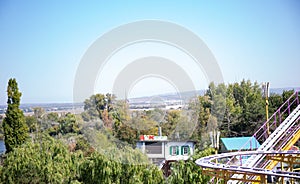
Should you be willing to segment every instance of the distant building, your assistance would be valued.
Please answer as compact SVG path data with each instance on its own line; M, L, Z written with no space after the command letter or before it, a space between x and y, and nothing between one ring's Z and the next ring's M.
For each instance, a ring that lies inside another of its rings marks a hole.
M147 154L147 155L151 162L158 165L166 161L170 161L187 160L190 156L194 154L195 148L195 141L171 141L167 140L167 136L162 136L144 135L140 135L140 140L137 144L137 148L139 148L143 153Z
M254 138L256 137L234 137L230 138L221 138L220 152L228 152L237 151L241 149L241 147L243 151L248 150L256 150L260 145L260 143Z

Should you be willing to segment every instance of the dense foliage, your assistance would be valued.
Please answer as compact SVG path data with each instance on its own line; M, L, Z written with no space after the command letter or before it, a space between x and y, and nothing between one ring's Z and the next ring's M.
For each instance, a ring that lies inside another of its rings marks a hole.
M20 104L21 92L19 92L18 87L18 83L17 85L16 79L11 79L8 81L7 94L8 98L7 103L7 110L5 115L6 115L3 121L4 139L7 153L11 151L16 147L24 143L25 141L28 137L28 128L25 122L25 119L22 110L19 108Z
M65 145L58 141L48 136L43 136L35 141L26 143L7 154L2 168L1 169L1 179L2 183L68 183L75 179L78 175L78 167L81 162L80 155L72 154L69 152Z
M201 171L194 161L199 158L208 155L212 153L212 149L198 152L186 162L181 161L172 165L172 175L167 179L163 177L163 173L154 165L148 163L146 157L138 151L128 147L123 150L111 148L107 150L107 153L94 152L89 156L84 156L81 150L74 152L70 152L64 143L47 135L44 134L39 136L36 140L30 141L16 148L6 155L5 161L0 169L0 183L92 183L113 183L117 184L126 183L132 184L139 183L143 184L170 183L207 183L208 177L202 176Z
M147 183L152 184L159 183L163 183L164 179L162 173L155 165L145 164L135 163L137 164L123 162L118 159L111 159L106 157L106 155L100 154L96 151L91 157L87 158L84 162L80 167L81 179L84 183L88 183L92 184L97 183L101 184L102 183L114 183L118 184L123 183L141 183L139 184ZM131 157L128 154L127 157Z
M200 152L197 150L195 154L190 159L186 161L182 161L176 162L172 164L172 170L171 175L167 178L167 183L174 184L192 184L197 183L204 184L209 183L209 181L210 177L203 175L202 174L202 170L196 165L195 161L200 158L203 157L213 154L214 150L211 148L205 150Z
M82 114L82 118L91 120L101 116L100 121L104 127L111 129L111 134L121 141L128 143L134 146L140 134L152 134L157 135L158 126L162 127L163 135L167 135L169 139L178 140L184 140L191 139L196 140L201 149L204 149L211 144L210 141L209 133L217 130L221 131L221 137L251 136L266 119L265 104L265 98L261 86L256 82L253 83L248 80L243 80L239 83L227 84L217 84L211 83L204 95L192 99L187 103L187 107L183 109L174 109L163 111L159 109L129 112L125 102L117 101L111 94L101 95L103 94L94 95L85 101L85 107L86 111ZM284 91L282 95L276 94L271 94L269 101L269 114L272 114L294 91ZM109 110L108 118L104 118ZM109 120L109 124L104 122Z
M148 163L146 157L142 154L133 149L128 147L124 150L120 151L119 149L107 150L107 154L96 152L85 158L81 150L74 152L69 151L65 144L58 140L52 138L46 135L37 137L37 139L26 143L7 154L1 170L1 183L84 183L153 183L162 183L164 180L162 173L157 167Z
M48 113L42 108L36 107L33 115L25 117L19 108L21 94L18 89L15 79L10 79L8 89L8 107L5 118L3 118L3 128L8 152L3 156L4 160L0 168L1 183L142 183L209 183L209 177L203 176L201 170L195 163L195 159L212 154L213 150L209 148L211 144L209 132L220 130L222 137L247 136L252 135L257 128L265 121L265 102L260 85L243 80L239 83L214 85L212 82L205 94L186 102L187 106L181 109L164 110L160 109L137 111L130 111L126 101L116 100L116 96L109 94L99 94L93 95L84 102L84 112L80 114L63 113L59 114L54 112ZM134 147L141 134L158 135L158 127L162 127L163 133L170 140L186 140L191 139L197 141L197 148L205 151L197 151L189 160L173 163L171 167L172 172L168 179L164 177L162 172L156 166L149 163L147 157ZM294 91L284 91L282 95L274 94L269 97L269 110L271 115ZM29 131L31 139L27 139Z

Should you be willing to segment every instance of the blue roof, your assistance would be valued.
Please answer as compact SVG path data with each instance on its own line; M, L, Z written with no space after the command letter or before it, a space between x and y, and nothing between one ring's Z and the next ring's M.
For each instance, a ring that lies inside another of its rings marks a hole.
M243 150L257 149L260 145L258 141L254 138L256 137L234 137L230 138L221 138L221 140L223 143L227 151L238 150L242 148L243 146ZM244 144L248 143L247 144L247 145ZM251 142L250 140L251 138Z

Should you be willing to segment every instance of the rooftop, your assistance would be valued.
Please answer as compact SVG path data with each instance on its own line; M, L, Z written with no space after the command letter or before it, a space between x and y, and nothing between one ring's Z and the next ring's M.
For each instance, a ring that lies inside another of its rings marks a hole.
M251 150L256 149L260 146L259 142L254 138L256 137L233 137L231 138L221 138L221 143L222 141L224 145L226 150L229 151L238 150L242 148L243 146L243 150ZM250 140L251 138L251 142Z

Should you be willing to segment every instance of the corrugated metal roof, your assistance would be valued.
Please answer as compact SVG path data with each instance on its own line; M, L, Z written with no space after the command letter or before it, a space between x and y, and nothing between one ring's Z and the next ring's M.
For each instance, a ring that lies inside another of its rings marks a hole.
M260 145L258 141L253 137L234 137L230 138L221 138L221 140L223 143L227 151L238 150L243 147L243 150L257 149ZM247 145L244 144L248 143L247 144ZM251 138L251 142L250 140Z

